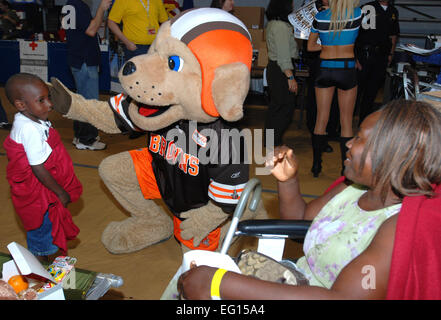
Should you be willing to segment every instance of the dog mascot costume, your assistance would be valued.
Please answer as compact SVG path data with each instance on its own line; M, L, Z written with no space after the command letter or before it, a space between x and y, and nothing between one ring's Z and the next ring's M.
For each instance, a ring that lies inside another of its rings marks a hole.
M106 186L131 216L123 221L109 223L102 235L102 243L111 253L118 254L136 251L169 238L174 234L181 244L184 252L190 249L216 250L226 234L235 207L249 175L249 166L243 161L234 161L232 154L240 152L240 146L229 138L225 138L225 129L232 130L225 121L236 121L243 117L243 103L249 88L252 47L249 33L241 21L223 10L211 8L202 8L185 11L161 25L156 38L147 54L132 58L120 69L119 78L125 93L113 97L108 101L86 100L80 95L72 93L56 79L51 79L50 89L55 109L68 118L90 123L106 133L116 133L136 131L149 131L147 148L119 153L105 158L99 166L99 173ZM268 218L264 207L260 204L255 213L246 208L242 219ZM173 219L152 200L162 198L173 215Z

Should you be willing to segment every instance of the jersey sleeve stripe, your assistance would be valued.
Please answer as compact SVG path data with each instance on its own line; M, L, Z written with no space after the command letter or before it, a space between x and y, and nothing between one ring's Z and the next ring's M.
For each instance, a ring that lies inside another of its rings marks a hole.
M123 103L122 103L125 98L123 94L118 95L110 98L109 100L109 104L114 111L125 123L129 125L131 129L137 131L137 130L130 120L126 114L126 110L124 110Z
M231 192L235 190L237 192L241 192L245 189L241 188L234 188L236 187L225 189L227 188L221 188L215 185L211 184L210 184L209 188L211 188L221 192Z
M231 190L227 190L223 191L217 190L211 186L210 185L208 191L214 194L223 195L223 196L232 197L233 194L235 194L238 196L242 193L243 189Z
M239 200L239 198L235 199L234 200L230 194L230 196L222 195L215 193L213 193L213 191L209 189L209 190L208 194L210 198L219 203L233 204L237 204Z
M221 189L230 190L235 190L244 189L246 183L244 183L236 185L223 184L215 181L213 180L211 180L210 185L217 188Z

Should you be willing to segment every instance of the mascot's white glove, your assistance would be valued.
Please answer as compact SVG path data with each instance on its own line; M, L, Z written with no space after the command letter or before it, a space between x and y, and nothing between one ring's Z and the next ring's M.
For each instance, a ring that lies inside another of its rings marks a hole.
M185 240L189 240L193 237L193 244L195 247L199 246L200 242L212 231L222 224L230 216L223 212L221 208L211 204L210 204L201 208L189 210L181 214L181 218L186 219L180 223L181 237Z

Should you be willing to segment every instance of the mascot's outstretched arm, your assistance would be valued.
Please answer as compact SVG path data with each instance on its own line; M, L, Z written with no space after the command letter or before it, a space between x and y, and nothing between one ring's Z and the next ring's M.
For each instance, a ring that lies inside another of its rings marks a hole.
M120 128L116 125L114 113L109 106L108 102L99 100L89 99L89 100L78 94L72 92L67 88L56 78L51 78L51 82L48 84L50 92L51 98L54 104L54 109L70 119L89 123L106 133L121 133Z

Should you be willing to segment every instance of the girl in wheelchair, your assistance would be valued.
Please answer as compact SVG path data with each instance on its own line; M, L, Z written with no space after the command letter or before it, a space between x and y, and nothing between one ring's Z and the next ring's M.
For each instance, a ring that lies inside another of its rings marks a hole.
M225 299L386 299L441 299L441 246L439 236L441 225L441 130L441 112L425 102L397 100L391 102L364 120L357 135L347 142L344 176L339 179L320 197L308 203L302 199L297 175L298 165L294 152L286 146L277 147L267 163L278 183L280 219L313 220L304 242L304 256L297 261L297 266L308 280L310 285L291 285L266 281L252 277L205 266L192 268L181 276L177 288L184 299L209 299L215 296Z

